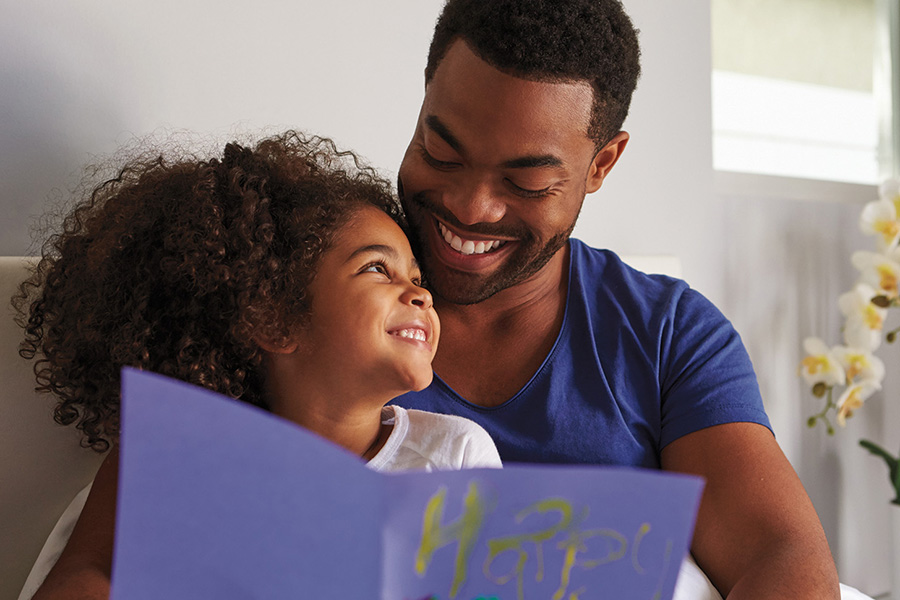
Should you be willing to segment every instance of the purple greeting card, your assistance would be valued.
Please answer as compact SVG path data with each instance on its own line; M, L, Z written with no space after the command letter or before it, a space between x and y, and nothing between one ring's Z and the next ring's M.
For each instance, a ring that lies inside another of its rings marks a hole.
M383 474L370 471L358 458L295 425L247 405L171 379L127 369L123 371L122 424L116 542L113 567L113 598L132 600L167 598L284 598L386 600L483 600L670 599L690 540L702 485L697 478L644 470L577 466L515 466L452 472Z

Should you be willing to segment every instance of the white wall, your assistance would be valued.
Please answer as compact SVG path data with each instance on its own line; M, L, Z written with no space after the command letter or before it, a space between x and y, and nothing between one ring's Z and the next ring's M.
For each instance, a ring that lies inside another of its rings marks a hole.
M86 0L75 2L0 0L0 221L0 254L24 254L29 248L28 226L52 197L62 197L77 181L80 167L135 137L172 129L188 129L219 140L236 131L276 131L290 127L326 134L361 153L393 178L413 128L422 95L425 53L441 0L391 0L343 2L259 0L252 5L224 0L160 0L153 2ZM711 165L709 0L624 0L642 34L644 72L626 128L633 136L624 156L600 191L587 199L576 234L592 244L628 254L678 254L686 279L721 305L742 332L759 371L764 396L780 440L819 508L845 580L874 593L886 590L886 532L878 528L885 507L867 484L884 476L879 465L854 449L855 439L875 425L861 419L841 440L822 439L818 432L806 432L801 419L812 407L795 379L800 336L835 328L833 296L852 282L852 272L832 273L827 257L844 258L853 228L844 223L852 209L715 197ZM870 519L857 514L857 505L875 511ZM877 407L864 418L879 419Z
M0 254L24 254L29 246L28 223L43 211L49 197L63 197L78 181L81 167L136 137L182 128L221 139L233 131L275 131L290 127L326 134L361 153L393 177L411 134L423 91L422 70L433 24L442 4L441 0L396 0L341 2L260 0L250 10L245 3L204 0L141 2L114 0L82 0L74 2L0 0L4 19L0 20L0 177ZM686 277L717 300L719 281L707 267L718 260L704 240L717 234L710 190L708 94L708 3L698 0L674 3L633 0L627 4L643 33L644 73L627 126L635 137L604 190L588 201L577 234L592 243L628 253L677 253L683 258ZM674 38L668 25L678 19L690 27Z
M328 135L366 156L372 163L394 173L411 134L423 92L422 72L431 29L440 7L438 1L396 0L341 2L260 0L252 4L214 0L162 0L150 3L125 0L80 0L76 2L0 0L0 141L0 203L0 255L25 253L29 239L24 229L32 216L41 213L49 194L64 193L78 181L81 167L136 137L181 128L226 139L231 131L278 131L291 127Z
M675 254L682 259L684 278L718 304L723 297L722 278L722 205L715 201L712 189L710 74L711 57L709 32L710 14L709 2L702 0L663 2L656 0L626 0L624 4L641 32L642 74L625 127L632 137L623 156L600 190L586 200L575 235L594 245L609 248L623 254Z

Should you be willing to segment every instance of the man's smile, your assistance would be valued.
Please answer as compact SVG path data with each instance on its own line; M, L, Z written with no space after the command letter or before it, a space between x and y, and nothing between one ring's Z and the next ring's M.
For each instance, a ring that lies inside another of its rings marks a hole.
M458 252L465 255L478 254L484 254L499 248L507 242L503 240L466 239L461 237L438 220L437 222L438 228L445 242Z
M502 239L481 234L464 232L450 226L432 214L433 224L428 235L435 256L442 263L447 266L460 271L475 273L490 269L505 259L519 244L517 239Z

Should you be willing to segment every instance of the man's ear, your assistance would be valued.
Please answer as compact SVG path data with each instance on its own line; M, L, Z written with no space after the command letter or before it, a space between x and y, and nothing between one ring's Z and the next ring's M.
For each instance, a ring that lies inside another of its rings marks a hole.
M266 352L274 354L290 354L296 352L299 345L296 340L288 337L270 337L269 335L259 334L253 336L253 340L260 348Z
M597 152L592 161L586 182L586 193L592 193L597 191L601 186L605 178L616 163L623 152L630 138L628 132L620 131L601 149Z

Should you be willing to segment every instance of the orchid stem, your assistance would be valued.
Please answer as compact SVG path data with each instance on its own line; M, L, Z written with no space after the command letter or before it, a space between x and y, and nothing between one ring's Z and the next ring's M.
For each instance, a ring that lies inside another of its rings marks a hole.
M814 427L818 420L822 420L828 434L829 435L834 435L835 431L827 415L830 410L837 407L833 400L833 387L827 387L826 405L821 412L813 415L809 418L808 423L809 427Z

